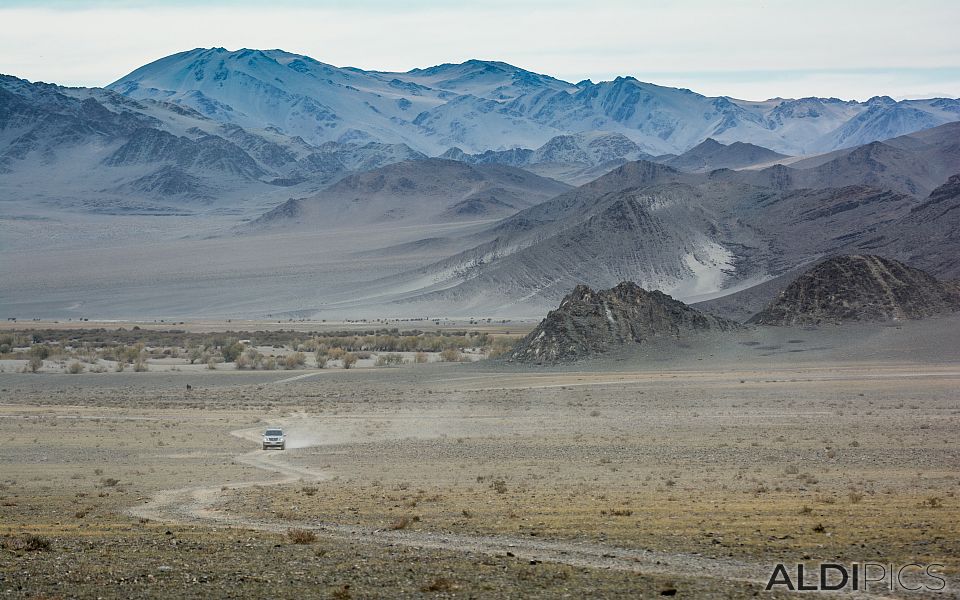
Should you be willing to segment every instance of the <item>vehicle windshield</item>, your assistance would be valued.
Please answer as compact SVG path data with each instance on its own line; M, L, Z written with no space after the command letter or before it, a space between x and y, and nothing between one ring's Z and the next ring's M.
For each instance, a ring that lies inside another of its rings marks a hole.
M282 430L276 429L270 429L272 430L267 430L265 433L266 436L281 436L282 434Z

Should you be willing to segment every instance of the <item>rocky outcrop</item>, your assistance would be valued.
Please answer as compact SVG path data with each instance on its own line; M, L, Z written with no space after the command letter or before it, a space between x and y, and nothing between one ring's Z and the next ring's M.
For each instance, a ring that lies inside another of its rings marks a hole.
M876 322L917 319L960 310L960 296L955 285L938 280L929 274L894 260L871 255L846 255L829 258L805 272L785 288L767 308L750 318L749 323L780 326L801 325L836 324L848 322Z
M628 345L640 344L653 338L676 338L684 334L706 331L728 331L742 327L738 323L699 312L659 291L647 291L631 282L624 282L611 289L596 291L581 284L564 298L558 309L553 311L525 338L519 343L510 356L511 360L527 363L554 363L584 358Z

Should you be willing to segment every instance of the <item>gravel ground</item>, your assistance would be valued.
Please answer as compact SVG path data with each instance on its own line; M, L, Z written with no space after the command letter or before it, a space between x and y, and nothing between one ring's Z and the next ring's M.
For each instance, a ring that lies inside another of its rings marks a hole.
M289 597L658 597L663 593L691 597L746 597L756 594L776 562L941 562L955 596L960 568L960 461L956 433L960 420L960 362L943 340L954 339L956 320L941 320L938 326L815 331L759 330L728 342L704 341L644 358L643 353L542 371L502 363L421 365L392 369L312 372L292 381L289 373L120 373L65 375L0 374L0 589L6 597ZM287 452L258 450L260 430L275 423L289 430ZM312 531L317 539L298 545L286 534L291 528Z

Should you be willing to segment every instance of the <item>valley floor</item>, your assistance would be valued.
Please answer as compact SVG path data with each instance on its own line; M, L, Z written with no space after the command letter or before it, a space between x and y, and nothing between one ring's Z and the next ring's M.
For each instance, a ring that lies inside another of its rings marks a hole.
M5 597L380 597L749 597L761 592L777 563L941 563L949 597L960 592L960 454L956 434L960 420L960 360L949 347L916 349L923 327L812 331L762 330L723 346L708 341L655 364L641 355L540 371L495 363L411 365L396 369L330 370L302 379L269 372L112 373L80 375L0 373L0 587ZM287 451L260 451L259 434L267 425L282 425L289 433ZM955 339L957 320L939 320L940 340ZM802 344L811 352L789 353Z

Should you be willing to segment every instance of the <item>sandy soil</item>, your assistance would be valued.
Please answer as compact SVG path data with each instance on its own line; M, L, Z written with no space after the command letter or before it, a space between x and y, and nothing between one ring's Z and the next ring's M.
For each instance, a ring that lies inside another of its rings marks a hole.
M0 590L10 597L109 597L226 596L261 597L278 589L311 597L658 597L663 593L689 597L747 597L761 591L776 562L934 562L944 564L948 598L960 591L960 455L956 433L960 424L960 361L946 348L920 353L913 345L925 330L901 329L756 333L765 339L695 344L663 363L629 357L546 371L492 363L413 366L395 369L321 372L292 380L286 372L114 373L81 376L0 374L0 541ZM257 438L266 425L283 425L290 435L287 451L261 451ZM790 353L788 341L801 335L809 347L832 347L830 351ZM300 545L287 535L292 528L314 532L316 539ZM24 540L33 533L51 542L48 550L31 550ZM869 359L843 358L859 351Z

